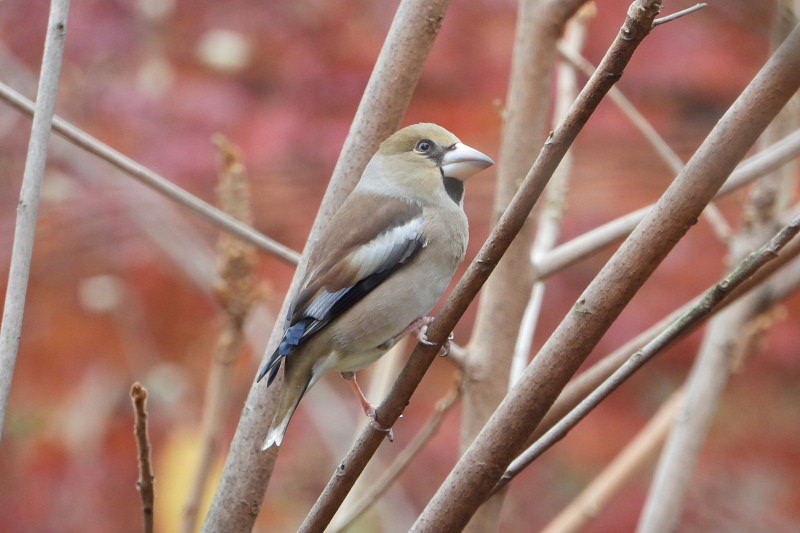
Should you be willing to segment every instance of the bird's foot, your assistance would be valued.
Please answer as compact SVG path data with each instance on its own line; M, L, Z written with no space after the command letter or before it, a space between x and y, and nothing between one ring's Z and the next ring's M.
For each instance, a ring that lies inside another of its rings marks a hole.
M417 337L419 342L425 345L431 346L435 346L436 343L429 341L426 334L428 325L433 321L433 317L424 317L415 322L423 321L417 328ZM442 345L441 349L438 355L441 357L446 357L450 352L450 345L452 340L454 340L454 334L452 331L446 340Z
M356 395L363 410L369 421L369 426L378 431L386 433L389 441L393 443L394 439L392 428L385 428L377 421L376 414L376 409L366 398L356 380L354 372L342 372L341 375L350 385Z
M389 442L394 442L394 438L393 431L391 427L387 428L382 426L377 420L376 415L376 411L375 407L368 403L369 408L364 410L369 420L369 424L371 428L377 431L381 432L386 433Z

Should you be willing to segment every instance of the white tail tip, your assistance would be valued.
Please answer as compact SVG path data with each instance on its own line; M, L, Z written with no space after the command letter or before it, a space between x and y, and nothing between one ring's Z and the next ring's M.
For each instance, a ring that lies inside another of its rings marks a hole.
M276 427L271 427L268 432L267 436L262 446L262 451L266 451L272 447L276 446L280 447L285 434L286 428L288 424L288 419L285 422Z

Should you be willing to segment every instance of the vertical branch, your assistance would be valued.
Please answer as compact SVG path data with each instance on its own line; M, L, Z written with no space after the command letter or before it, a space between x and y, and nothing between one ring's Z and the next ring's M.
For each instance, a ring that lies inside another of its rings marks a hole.
M41 187L46 161L52 121L54 115L65 40L69 5L69 0L52 0L49 17L36 104L20 194L10 268L0 334L0 439L2 435L16 359L19 350L26 296L33 250Z
M197 469L184 507L181 531L185 533L195 532L200 502L207 486L214 461L218 455L223 425L230 407L230 396L234 367L245 341L244 323L253 303L256 280L253 271L256 260L255 247L223 232L218 243L218 266L220 278L215 288L215 292L222 309L223 322L208 380L200 436L200 450ZM248 225L253 224L247 175L238 150L220 135L214 139L220 154L220 181L218 192L221 210Z
M564 215L572 165L571 152L568 151L552 178L545 192L545 199L539 208L536 232L530 256L534 271L540 258L551 251L558 241L561 231L561 223ZM515 384L528 362L533 341L544 298L545 282L537 274L536 279L523 315L520 329L516 342L510 373L510 387ZM556 124L565 116L577 93L577 82L576 69L562 61L556 68L556 98L554 120ZM588 24L596 13L596 5L591 2L584 5L568 23L559 50L566 49L573 53L579 53L584 43Z
M152 533L154 521L154 475L152 470L151 449L148 433L146 402L147 392L145 388L137 382L132 387L130 393L134 409L135 419L134 432L137 444L138 454L139 477L136 486L142 500L143 528L143 533Z
M545 134L550 102L550 82L556 55L557 42L568 20L586 0L546 1L523 0L520 4L510 82L506 105L494 208L496 220L505 209L520 186L520 178L526 174L535 160L536 150ZM462 450L467 448L501 401L507 389L515 342L534 278L533 269L529 259L534 230L533 220L528 219L498 265L496 274L489 278L480 301L473 335L470 340L466 364L463 417L460 440ZM499 496L486 505L469 528L474 531L488 531L496 529L503 496Z
M418 81L425 60L439 31L449 0L403 0L400 4L357 111L308 240L314 242L335 211L354 186L369 159L381 141L390 135L399 125ZM222 475L202 531L236 531L245 533L251 530L259 511L277 455L277 446L268 452L261 452L260 446L273 415L280 383L276 382L273 387L253 384L247 398ZM292 295L304 273L305 263L302 259L283 305L281 315L286 313ZM280 320L271 333L267 354L278 344L282 329Z
M653 209L593 280L526 370L519 385L512 390L460 460L411 529L415 533L426 531L457 531L464 527L474 510L491 491L507 466L567 382L631 299L673 247L695 222L702 210L767 125L800 86L800 29L796 29L778 50L715 127ZM652 27L652 22L660 6L660 2L636 0L628 11L628 19L597 72L606 77L610 64L625 57L624 64ZM578 107L592 83L593 77L572 108ZM552 136L559 136L559 127ZM621 71L609 70L619 75Z

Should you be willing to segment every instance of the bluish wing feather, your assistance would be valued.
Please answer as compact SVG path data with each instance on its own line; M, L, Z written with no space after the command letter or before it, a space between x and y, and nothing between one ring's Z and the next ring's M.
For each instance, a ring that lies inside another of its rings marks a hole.
M274 379L279 369L281 360L340 315L344 313L398 269L412 259L426 244L421 232L420 211L413 211L414 216L398 221L365 244L356 248L335 264L324 264L325 268L318 269L303 285L306 290L317 286L316 296L307 301L302 294L296 299L302 302L299 308L292 307L289 316L290 321L279 346L271 356L257 377L258 382L269 372L268 385ZM325 275L347 266L352 273L353 284L331 292L326 289L330 282Z

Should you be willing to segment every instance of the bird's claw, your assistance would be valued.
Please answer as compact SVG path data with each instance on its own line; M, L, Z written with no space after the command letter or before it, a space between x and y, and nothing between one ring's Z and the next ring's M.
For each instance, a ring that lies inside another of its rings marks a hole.
M389 442L394 442L393 428L386 428L382 426L372 417L369 424L371 428L377 431L381 432L386 433Z
M417 335L419 342L425 345L430 346L435 346L436 343L429 341L426 334L427 330L427 323L419 328ZM450 332L447 339L442 345L441 349L438 355L441 357L445 357L449 355L450 351L450 344L453 339L454 341L454 333Z
M370 405L370 409L366 413L369 420L369 426L373 429L377 431L382 432L387 434L387 438L390 442L394 442L394 438L393 431L391 427L387 428L382 426L377 420L376 415L376 411L374 407Z

